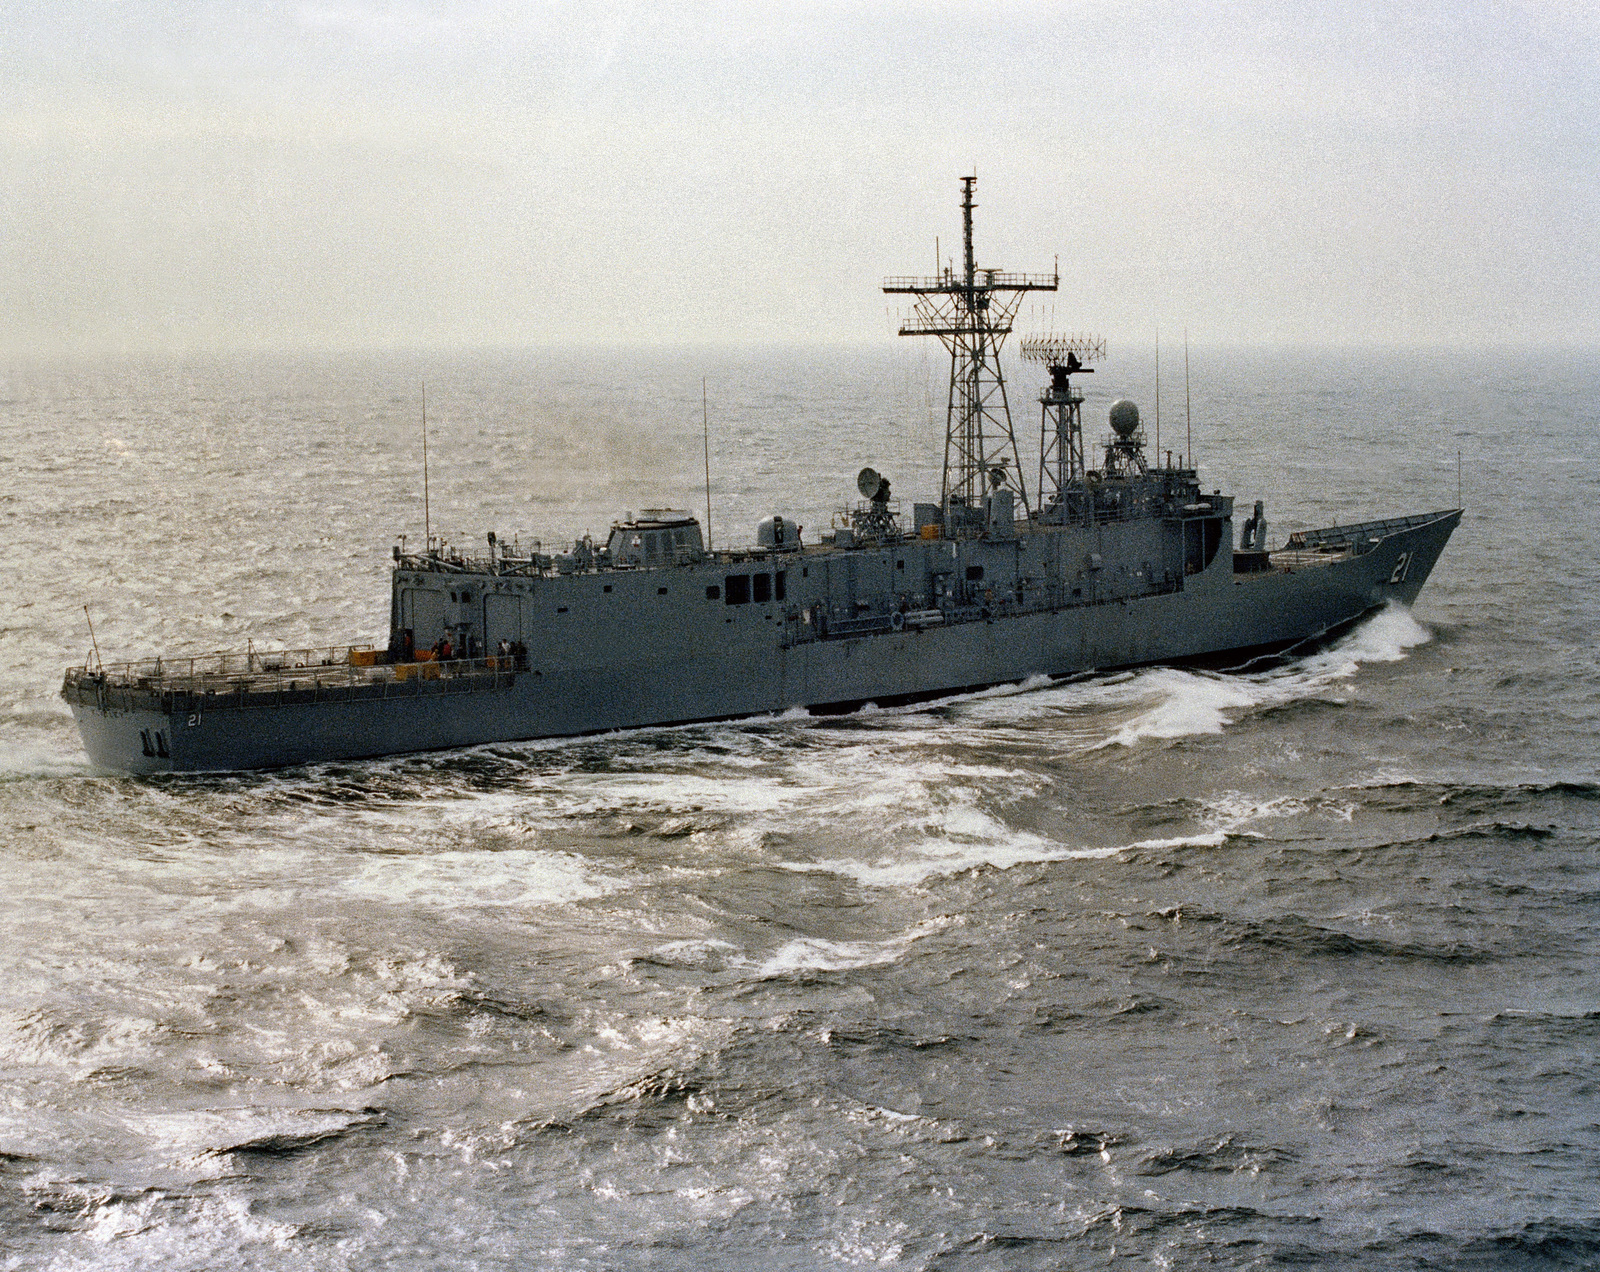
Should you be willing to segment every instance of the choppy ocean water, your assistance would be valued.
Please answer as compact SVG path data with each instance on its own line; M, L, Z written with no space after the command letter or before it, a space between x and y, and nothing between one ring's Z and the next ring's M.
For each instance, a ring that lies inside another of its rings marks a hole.
M384 637L392 536L421 529L417 386L429 383L432 521L465 545L489 530L556 542L660 502L700 507L700 377L711 395L715 538L744 540L767 511L820 527L870 462L908 499L935 483L944 368L896 346L888 351L556 354L79 364L4 368L0 498L7 586L0 627L0 1268L1052 1268L1096 1266L1583 1267L1600 1263L1600 674L1600 494L1595 448L1600 362L1588 355L1206 353L1194 363L1195 441L1206 483L1267 506L1276 537L1298 525L1455 506L1459 449L1466 517L1413 612L1385 611L1329 645L1242 675L1159 668L820 721L797 716L220 777L124 779L89 770L55 688L88 648L87 603L104 656ZM1122 393L1154 406L1144 358L1100 370L1089 414ZM1037 426L1025 371L1011 393L1024 429ZM1166 385L1164 449L1184 427Z

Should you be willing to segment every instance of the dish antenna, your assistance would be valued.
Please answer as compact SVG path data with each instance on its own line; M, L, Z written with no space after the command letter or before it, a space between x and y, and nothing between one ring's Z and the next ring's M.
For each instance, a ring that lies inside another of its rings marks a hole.
M884 539L896 533L895 519L889 510L890 481L871 467L865 467L858 472L857 487L861 495L870 501L870 507L859 507L850 515L851 526L858 537L867 541Z
M857 482L858 490L863 497L875 502L887 502L889 495L889 482L871 467L864 467L858 474Z

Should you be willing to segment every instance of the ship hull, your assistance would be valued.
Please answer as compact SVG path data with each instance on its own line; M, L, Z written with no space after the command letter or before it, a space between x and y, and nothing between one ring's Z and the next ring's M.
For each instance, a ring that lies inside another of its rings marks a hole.
M93 764L127 773L245 770L768 714L798 708L829 712L863 704L912 701L1040 676L1059 677L1151 664L1185 662L1287 647L1335 630L1386 604L1413 602L1461 516L1453 511L1416 518L1338 560L1237 573L1227 552L1165 590L1119 595L1106 588L1082 602L1024 612L985 611L978 619L802 640L784 635L783 614L767 614L768 628L740 638L731 616L721 640L637 641L590 661L535 655L517 672L479 677L471 684L419 677L358 691L241 696L92 692L81 685L66 694ZM1020 557L1025 544L997 548Z

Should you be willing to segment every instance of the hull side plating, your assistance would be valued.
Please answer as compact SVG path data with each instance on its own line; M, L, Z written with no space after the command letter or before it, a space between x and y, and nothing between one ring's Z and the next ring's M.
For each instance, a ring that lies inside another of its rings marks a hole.
M518 598L515 634L528 649L516 671L473 678L379 680L358 690L285 693L112 692L89 677L69 681L66 693L93 763L132 773L250 769L621 729L923 698L1001 683L1285 646L1325 633L1389 602L1412 603L1461 516L1455 510L1423 517L1333 559L1286 564L1240 573L1224 549L1191 575L1162 564L1162 526L1039 528L1010 541L908 540L863 548L702 559L674 566L514 580L488 573L429 574L404 564L394 572L395 613L438 614L440 629L494 639L498 598ZM729 577L785 574L764 602L728 603ZM1222 517L1217 537L1231 546L1231 525Z

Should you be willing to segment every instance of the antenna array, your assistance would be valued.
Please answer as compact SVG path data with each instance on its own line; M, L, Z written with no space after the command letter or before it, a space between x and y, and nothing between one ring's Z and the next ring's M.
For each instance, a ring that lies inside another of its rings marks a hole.
M1076 333L1071 335L1043 334L1024 338L1020 344L1021 353L1026 360L1053 365L1067 365L1071 357L1082 363L1099 360L1106 356L1106 341L1101 336Z
M884 281L883 292L916 296L913 311L899 329L900 334L937 336L952 355L941 502L946 534L958 534L960 525L972 524L965 511L980 507L990 484L1002 481L1012 472L1025 513L1029 503L1005 390L999 354L1023 295L1031 291L1057 291L1060 274L1018 274L976 267L973 244L974 176L963 177L964 268L959 272L949 265L934 277L891 277ZM953 514L952 505L964 510Z
M1063 514L1069 499L1069 487L1084 478L1087 470L1083 449L1081 417L1083 394L1071 386L1071 375L1094 373L1084 364L1104 358L1107 344L1102 336L1080 333L1068 334L1048 333L1025 338L1020 344L1023 358L1048 365L1051 380L1039 397L1041 405L1038 485L1041 517Z

